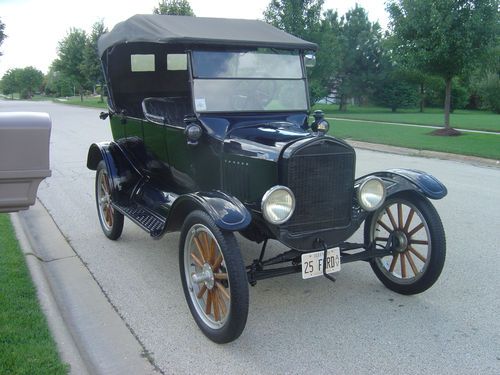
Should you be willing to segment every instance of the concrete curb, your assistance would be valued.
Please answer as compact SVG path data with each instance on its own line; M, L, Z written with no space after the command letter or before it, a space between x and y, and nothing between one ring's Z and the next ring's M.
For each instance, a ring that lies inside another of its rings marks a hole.
M396 154L400 155L422 157L446 160L460 162L482 167L500 168L500 161L492 159L448 153L424 150L419 150L387 145L370 143L346 139L346 140L350 145L356 148L386 153Z
M95 280L61 233L49 214L38 201L30 210L11 215L17 235L28 263L33 280L37 288L40 301L61 354L62 359L71 365L71 374L153 374L158 372L145 357L143 348L111 305Z
M60 311L54 298L48 281L43 270L43 262L38 259L25 233L20 219L18 214L11 214L11 220L16 233L17 238L26 260L31 276L33 282L36 286L38 299L45 316L46 316L49 328L56 342L60 357L65 362L69 364L71 373L85 375L89 373L67 327L64 323Z

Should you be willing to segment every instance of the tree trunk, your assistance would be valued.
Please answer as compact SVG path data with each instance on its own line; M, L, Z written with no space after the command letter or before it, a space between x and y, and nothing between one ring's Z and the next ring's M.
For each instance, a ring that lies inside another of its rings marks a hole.
M420 83L420 112L423 113L424 111L425 98L424 95L424 82Z
M80 89L80 94L81 102L83 102L83 91L81 87Z
M446 89L445 93L444 114L444 121L445 129L450 129L450 111L451 97L451 93L452 79L450 78L446 78L445 81Z
M445 78L446 91L444 107L444 128L439 129L432 132L433 135L446 136L458 136L462 133L454 129L450 125L450 114L451 94L452 78Z
M341 112L346 111L347 104L345 99L345 95L341 95L340 98L340 102L339 111Z
M104 101L104 89L103 85L104 86L102 82L99 82L100 86L100 103L103 103Z

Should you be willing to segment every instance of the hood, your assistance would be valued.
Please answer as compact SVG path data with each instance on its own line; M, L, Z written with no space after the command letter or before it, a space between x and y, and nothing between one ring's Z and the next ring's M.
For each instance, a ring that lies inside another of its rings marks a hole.
M310 132L301 128L295 124L287 122L267 122L269 123L255 124L232 129L227 135L224 144L224 152L228 154L234 154L273 161L277 161L281 153L284 149L298 140L312 137Z

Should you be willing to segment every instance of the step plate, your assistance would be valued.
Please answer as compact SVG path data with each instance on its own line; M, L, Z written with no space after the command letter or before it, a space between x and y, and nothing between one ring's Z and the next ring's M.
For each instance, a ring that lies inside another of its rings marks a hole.
M161 217L160 216L145 208L137 205L131 206L121 206L114 204L115 208L133 221L137 224L143 229L147 231L151 236L156 237L162 233L166 223L166 219Z

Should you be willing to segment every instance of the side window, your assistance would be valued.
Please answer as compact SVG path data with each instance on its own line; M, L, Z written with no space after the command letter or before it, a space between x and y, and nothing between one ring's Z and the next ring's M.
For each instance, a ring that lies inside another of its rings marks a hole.
M155 54L131 54L131 72L155 72Z
M167 57L167 70L171 71L186 70L187 70L187 55L185 54L168 54Z

